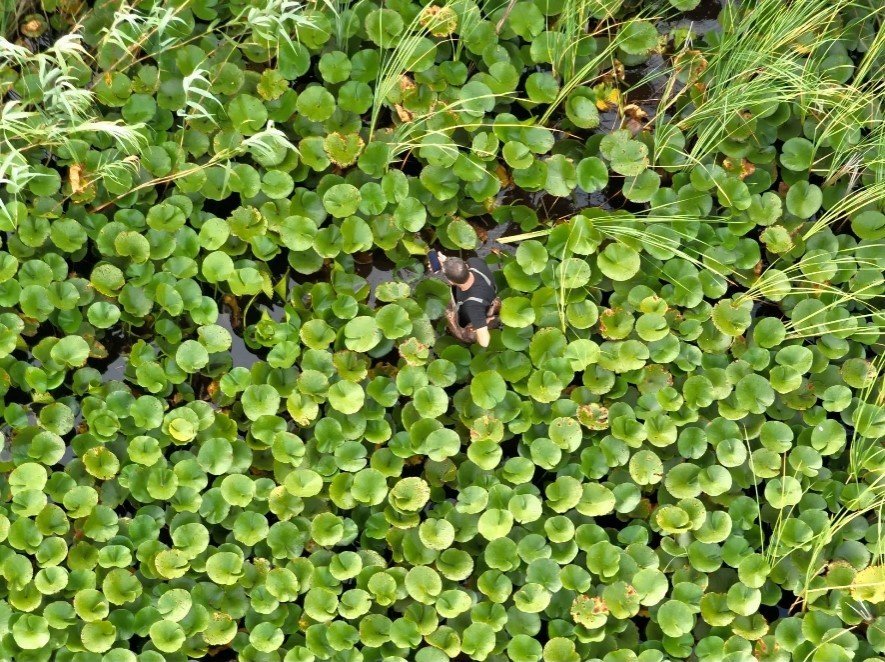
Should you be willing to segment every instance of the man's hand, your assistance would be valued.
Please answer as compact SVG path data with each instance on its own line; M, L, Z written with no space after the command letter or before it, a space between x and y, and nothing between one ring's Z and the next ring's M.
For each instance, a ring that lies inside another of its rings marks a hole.
M476 332L471 324L461 328L458 322L457 312L454 305L450 304L445 313L446 326L450 334L455 338L468 344L476 341Z
M459 340L469 344L475 343L477 340L477 333L472 324L468 324L467 326L462 329L460 335L458 336Z
M430 273L442 273L442 268L447 258L444 254L439 251L435 251L436 253L440 268L439 271L434 271L430 262L429 257L426 263L427 269Z

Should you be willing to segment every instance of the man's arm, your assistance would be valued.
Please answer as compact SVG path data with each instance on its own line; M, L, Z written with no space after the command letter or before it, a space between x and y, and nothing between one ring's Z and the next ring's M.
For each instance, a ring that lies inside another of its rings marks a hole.
M471 325L462 328L458 323L457 318L457 312L453 304L450 304L445 313L446 325L450 334L457 339L467 343L471 343L476 341L476 333Z
M444 315L447 327L450 333L455 333L455 329L460 328L457 322L457 313L453 301L450 302L445 311Z

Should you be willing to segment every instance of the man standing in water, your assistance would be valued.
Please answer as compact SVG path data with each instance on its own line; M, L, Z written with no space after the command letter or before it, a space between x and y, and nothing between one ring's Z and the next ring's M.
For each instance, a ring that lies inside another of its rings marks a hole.
M497 295L492 273L483 259L474 257L464 260L454 257L447 257L438 252L430 261L438 260L440 270L453 289L453 297L446 311L445 316L448 330L456 338L466 343L476 342L483 347L488 347L490 340L490 329L497 326L501 302Z

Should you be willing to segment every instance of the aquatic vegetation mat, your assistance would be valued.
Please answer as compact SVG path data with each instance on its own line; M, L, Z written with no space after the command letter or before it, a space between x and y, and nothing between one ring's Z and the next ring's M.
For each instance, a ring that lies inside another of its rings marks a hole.
M882 662L885 658L885 412L883 338L885 327L885 11L878 0L757 0L753 2L581 0L171 0L135 1L38 0L0 3L0 436L0 659L18 662L360 661L665 662ZM430 249L488 260L503 304L488 348L461 344L444 333L448 284L426 272Z

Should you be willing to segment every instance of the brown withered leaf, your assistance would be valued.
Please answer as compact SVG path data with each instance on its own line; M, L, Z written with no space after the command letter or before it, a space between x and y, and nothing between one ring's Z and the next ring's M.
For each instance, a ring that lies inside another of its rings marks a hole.
M416 89L417 86L412 78L406 74L401 74L399 81L400 90L405 93L405 92Z
M36 38L42 35L45 30L43 23L38 18L31 18L23 22L20 26L20 32L25 36L29 38Z
M499 163L496 169L496 175L501 183L502 188L507 188L512 185L513 182L509 172L503 165Z
M68 177L72 193L75 194L81 193L86 190L89 184L84 177L84 166L78 163L76 163L69 166Z

